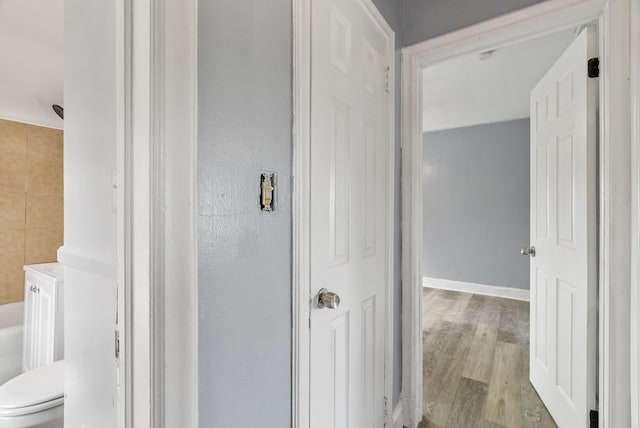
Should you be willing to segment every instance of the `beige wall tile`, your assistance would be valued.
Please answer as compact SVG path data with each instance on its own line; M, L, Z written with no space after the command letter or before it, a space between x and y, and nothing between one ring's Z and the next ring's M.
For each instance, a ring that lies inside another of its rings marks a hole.
M33 229L26 229L25 244L25 264L32 264L54 262L57 260L57 249L63 245L63 233L62 229L55 229L35 228Z
M0 192L24 192L26 187L27 171L27 167L26 158L7 154L2 154L0 157Z
M27 138L27 130L29 126L24 124L0 119L0 153L6 154L10 154L18 156L26 156Z
M63 194L63 170L62 163L48 160L28 159L28 166L27 189L27 193Z
M24 298L24 271L22 266L7 266L3 264L0 267L0 304L4 304L22 301Z
M38 228L59 229L63 228L63 195L34 194L26 194L26 228Z
M0 192L0 230L15 229L25 229L25 214L26 210L25 195L24 193L10 193Z
M24 229L20 230L0 230L0 260L2 266L10 266L14 267L19 266L23 266L24 264L25 238Z
M63 132L59 130L35 126L29 126L27 136L27 157L31 159L44 159L62 162L63 158Z
M23 300L24 275L23 268L25 264L52 262L57 259L57 250L63 243L63 131L19 123L0 119L0 304Z

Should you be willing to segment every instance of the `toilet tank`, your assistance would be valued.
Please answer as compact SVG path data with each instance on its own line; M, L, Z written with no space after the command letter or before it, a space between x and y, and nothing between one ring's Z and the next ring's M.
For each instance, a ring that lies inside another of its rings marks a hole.
M25 266L25 297L22 371L26 372L64 358L64 313L63 309L64 269L58 262Z

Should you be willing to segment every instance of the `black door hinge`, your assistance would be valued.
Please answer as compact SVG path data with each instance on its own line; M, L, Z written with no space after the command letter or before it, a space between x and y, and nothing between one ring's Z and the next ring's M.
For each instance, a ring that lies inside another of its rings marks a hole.
M119 332L120 331L116 330L114 332L114 352L116 360L118 360L120 356L120 341Z
M588 77L592 78L596 78L599 77L599 59L596 57L588 60Z
M598 415L598 411L594 410L591 410L590 413L590 428L598 428L599 424Z

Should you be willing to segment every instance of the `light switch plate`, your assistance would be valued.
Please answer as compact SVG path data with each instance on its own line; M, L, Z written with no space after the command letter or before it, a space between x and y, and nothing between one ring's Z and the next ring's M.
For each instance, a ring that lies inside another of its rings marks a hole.
M260 205L261 211L266 212L274 212L276 207L275 203L276 197L276 174L272 172L262 172L260 175Z

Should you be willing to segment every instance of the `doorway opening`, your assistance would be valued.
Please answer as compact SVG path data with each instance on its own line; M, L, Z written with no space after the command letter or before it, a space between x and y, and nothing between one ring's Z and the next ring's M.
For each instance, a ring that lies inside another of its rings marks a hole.
M529 353L535 350L541 355L543 350L530 346L530 290L536 291L535 276L530 275L531 245L537 241L534 211L542 200L536 198L536 181L554 184L554 177L537 177L542 171L534 171L542 161L535 150L547 152L547 143L536 146L541 111L534 112L538 101L531 91L551 74L567 51L584 32L595 32L595 24L589 29L578 26L510 45L468 54L434 64L422 70L422 150L423 249L422 262L423 284L423 426L471 426L475 424L492 423L508 427L531 425L555 428L554 419L530 382ZM559 207L568 199L574 206L595 199L595 157L589 167L594 169L590 190L594 193L592 198L579 200L572 194L558 193ZM555 224L561 233L562 217L544 214L544 218ZM547 158L562 172L562 157L556 157L555 152ZM554 195L545 188L537 192L545 200ZM575 155L571 160L575 165L588 160ZM554 143L549 147L561 154L563 145ZM582 88L572 81L574 95ZM595 205L589 217L595 223ZM561 106L561 96L552 104ZM590 367L595 380L596 365ZM538 298L538 307L547 305ZM543 326L554 324L550 318ZM595 289L594 276L589 284ZM562 179L555 183L562 189ZM552 114L563 115L560 109ZM588 144L586 140L574 144Z
M421 73L423 69L446 60L468 54L498 49L566 29L597 21L600 34L596 43L603 65L600 69L599 86L593 93L599 104L599 119L590 121L591 126L597 127L600 155L597 170L598 197L597 226L592 228L592 240L598 229L597 249L598 259L586 265L590 280L594 280L596 267L599 271L596 286L588 290L588 304L580 303L592 313L597 309L597 343L590 337L588 346L597 347L596 356L591 355L584 362L584 372L594 377L588 385L595 385L595 372L599 381L597 387L598 402L582 399L581 419L589 418L595 407L604 426L629 424L629 410L617 405L619 399L624 401L629 392L628 367L628 310L629 289L625 280L616 281L620 288L612 289L611 282L618 274L624 276L629 267L628 234L618 236L617 228L628 231L627 211L631 207L626 202L626 190L632 183L630 171L622 160L628 157L630 146L628 117L613 114L619 109L626 112L627 100L621 93L628 93L625 67L628 54L624 36L628 23L613 25L614 20L624 21L626 10L623 5L612 7L608 1L595 3L561 4L555 6L541 4L470 27L403 49L402 202L403 306L403 353L402 400L405 426L417 426L423 415L422 387L423 349L422 309L423 275L421 267L422 251L422 136ZM566 340L565 333L578 325L596 331L595 318L580 320L556 317L554 321L571 321L546 342L560 347L546 353L559 361L571 352L554 352L572 342ZM557 287L548 294L564 304L573 301L570 287L562 288L556 278L546 279ZM553 373L564 386L564 396L570 396L577 391L565 376L574 379L574 371L555 368ZM534 111L538 116L550 117L544 109L544 96L539 96ZM565 135L554 135L557 146L565 144ZM567 209L563 206L548 206L549 213ZM565 84L563 77L558 77L556 90ZM557 100L547 99L547 106L557 107ZM558 183L538 187L558 190ZM565 150L556 148L556 153L567 159ZM583 423L571 424L558 422L558 426L579 426ZM547 171L556 171L556 165L547 164ZM595 205L595 193L586 192L593 200L591 204ZM566 107L566 96L562 95L562 110ZM544 274L536 277L537 283L543 282ZM551 304L547 309L552 315L554 308ZM625 43L612 43L619 38ZM546 318L535 315L532 320ZM568 187L561 183L562 192ZM595 149L592 156L595 165ZM539 130L538 124L531 129ZM621 330L613 325L624 326Z

